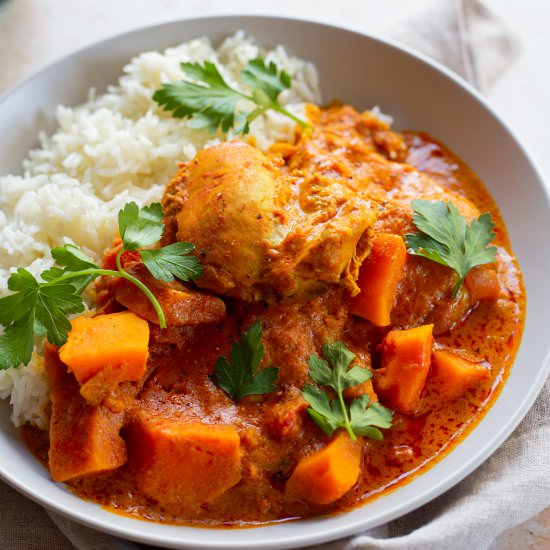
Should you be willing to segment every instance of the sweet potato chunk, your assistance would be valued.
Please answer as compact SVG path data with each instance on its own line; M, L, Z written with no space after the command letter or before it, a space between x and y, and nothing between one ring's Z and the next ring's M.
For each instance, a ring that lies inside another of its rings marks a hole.
M361 444L357 441L353 441L346 432L339 431L327 446L301 460L298 464L287 482L285 491L287 498L301 500L313 505L324 505L332 503L342 497L356 482L359 475L362 452Z
M132 381L139 380L144 374L148 357L149 327L148 323L131 312L121 312L93 317L82 316L72 320L72 328L68 336L67 342L60 348L59 353L61 359L74 374L80 384L86 383L89 379L107 366L116 367L122 374L118 377L119 381Z
M131 455L136 467L135 481L138 486L145 494L161 503L174 503L191 508L195 508L214 499L239 482L241 473L240 439L235 427L227 425L211 425L166 418L143 418L132 427L130 435Z
M119 368L108 365L80 386L80 394L86 400L89 405L96 406L102 404L107 406L113 410L118 410L122 411L130 407L139 391L139 385L126 383L127 373Z
M45 350L45 363L49 381L52 406L49 433L50 438L49 465L53 480L61 482L75 478L116 469L127 461L126 445L119 435L123 420L123 415L114 413L106 408L89 406L79 393L79 387L74 377L68 373L59 359L57 352L52 346L46 345Z
M473 268L467 275L465 279L465 284L473 303L477 302L481 300L494 300L498 298L500 293L500 288L497 273L495 269L486 265L482 265Z
M401 236L387 233L379 233L374 239L371 251L361 266L359 273L358 285L362 291L351 300L351 312L370 321L376 326L386 326L390 324L390 315L394 300L397 286L402 274L406 259L406 246Z
M433 338L432 331L434 325L430 324L406 330L395 330L388 333L381 344L382 360L382 368L375 371L374 387L379 396L389 402L392 407L404 413L414 413L419 407L421 394L430 368Z
M473 357L472 354L462 354L445 349L437 349L433 351L432 362L432 369L430 374L430 378L437 390L438 394L442 400L451 400L456 398L463 394L467 389L475 385L490 375L490 366L487 361Z

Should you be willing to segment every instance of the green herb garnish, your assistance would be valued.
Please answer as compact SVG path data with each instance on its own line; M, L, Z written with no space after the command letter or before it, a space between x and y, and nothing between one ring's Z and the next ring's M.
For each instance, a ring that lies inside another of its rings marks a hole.
M161 248L144 250L139 248L154 245L161 237L164 230L162 206L158 203L139 209L136 203L130 201L119 213L119 230L122 240L122 246L116 257L117 270L102 269L77 246L69 244L51 249L51 253L57 265L41 273L39 282L27 269L19 268L8 280L8 288L14 293L0 299L0 323L5 328L0 337L0 369L6 369L29 363L32 354L35 334L58 346L65 344L71 326L68 316L84 311L83 290L97 277L103 275L124 278L138 287L151 302L157 314L161 328L166 328L166 320L160 304L152 292L138 279L124 270L121 264L121 253L135 249L141 256L146 267L157 280L173 281L174 276L184 281L199 277L202 273L198 258L186 255L195 248L190 243L178 243Z
M167 111L171 111L173 116L179 118L190 118L192 127L206 129L214 133L220 126L223 132L228 132L232 127L236 133L247 134L250 123L268 110L274 110L287 116L304 128L310 125L283 108L278 99L280 93L291 87L291 77L283 70L279 71L273 62L267 64L259 57L249 62L241 72L241 81L251 88L251 94L246 94L229 86L225 81L214 63L207 61L203 63L181 63L181 68L187 77L197 82L191 82L186 80L163 84L153 95L153 99ZM237 105L244 100L256 105L251 110L237 110Z
M496 235L493 231L494 224L488 212L469 222L459 212L457 207L453 203L436 202L421 200L412 200L413 214L413 222L421 233L404 235L409 253L427 258L433 261L451 268L457 273L458 279L453 289L452 294L455 298L465 277L472 268L478 265L494 262L496 258L496 247L488 246Z
M264 354L264 347L261 343L262 332L261 323L257 320L248 330L242 333L240 342L235 342L230 352L231 365L225 357L219 356L216 361L212 378L215 384L223 390L235 401L245 396L269 393L276 389L275 383L278 377L278 367L268 367L257 372Z
M365 436L378 440L384 439L378 428L390 428L392 420L392 412L378 403L371 403L368 395L363 395L347 403L343 395L344 390L362 383L370 379L372 375L370 371L359 366L349 367L355 356L342 342L323 345L323 354L329 362L315 355L311 355L308 361L310 377L318 384L330 388L336 392L336 399L331 400L326 392L311 384L306 384L302 391L304 399L309 403L310 407L307 411L314 422L326 433L330 436L337 428L344 428L354 441L359 436Z
M143 249L142 247L150 246L158 242L163 235L164 229L162 208L160 203L153 203L149 206L139 209L136 203L130 201L118 214L119 230L123 243L123 249L119 254L126 250L135 250L140 248L139 253L143 262L149 271L156 279L171 282L176 278L185 281L199 277L203 273L198 258L189 255L195 248L193 244L186 242L177 242L161 248Z

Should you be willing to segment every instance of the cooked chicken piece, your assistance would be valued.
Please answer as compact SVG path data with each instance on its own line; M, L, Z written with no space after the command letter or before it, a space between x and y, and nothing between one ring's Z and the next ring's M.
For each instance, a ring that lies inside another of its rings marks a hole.
M353 295L359 291L356 282L360 265L369 252L373 232L387 232L403 235L415 231L411 201L420 198L454 203L467 219L479 215L477 209L467 200L413 167L390 159L402 159L406 148L400 136L369 113L358 113L348 106L334 106L325 110L312 109L310 115L315 127L313 131L301 134L295 144L276 144L265 154L242 142L226 142L202 151L190 162L185 164L169 184L163 200L167 230L165 241L184 240L195 243L205 275L196 284L223 295L249 300L308 295L332 285L341 284ZM430 311L416 303L427 317L434 315L442 317L438 327L444 330L461 318L471 306L470 299L452 300L449 296L455 276L448 268L427 264L410 257L411 268L406 269L408 281L402 288L422 290L424 280L431 279L433 294L442 298L430 304ZM446 311L436 313L439 302ZM407 315L399 319L406 324Z
M176 239L195 243L205 275L196 281L197 285L221 294L248 300L311 293L330 284L345 283L353 293L357 291L355 283L358 268L368 251L367 233L376 220L376 207L348 178L329 178L305 173L283 174L278 165L282 161L272 160L252 146L239 142L226 142L201 151L190 163L185 164L168 186L163 202L165 209L168 241Z
M317 174L333 177L337 174L349 174L357 184L378 206L378 217L374 226L374 233L385 232L403 235L417 231L413 223L412 200L420 198L433 201L452 202L468 220L481 214L470 201L441 185L424 173L407 164L390 161L386 157L399 158L399 141L392 132L385 131L385 143L394 143L394 149L382 157L374 137L384 131L383 125L373 120L368 113L358 113L346 105L318 112L315 122L319 130L313 133L310 139L303 139L295 146L283 153L287 163L283 170L295 171L304 166L315 165ZM404 273L397 290L396 306L392 313L392 325L408 327L420 322L434 324L434 333L440 334L449 330L466 316L477 300L463 287L456 298L452 298L452 290L456 282L456 275L451 269L418 257L408 255Z

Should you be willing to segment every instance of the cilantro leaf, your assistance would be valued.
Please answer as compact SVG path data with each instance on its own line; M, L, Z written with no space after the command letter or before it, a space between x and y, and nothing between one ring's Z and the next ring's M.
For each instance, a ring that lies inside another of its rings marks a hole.
M332 366L332 369L327 362L318 356L311 355L308 361L310 369L310 375L313 380L319 384L330 387L337 392L341 392L346 389L368 380L372 377L371 372L367 369L356 366L348 370L349 366L356 356L341 342L323 345L323 354L328 360Z
M265 109L272 108L279 109L278 97L281 92L291 87L291 80L289 75L284 70L278 73L277 67L273 61L267 65L262 58L256 58L248 63L243 70L241 74L241 80L253 90L253 96L257 104Z
M459 212L457 207L450 202L446 203L440 201L412 200L413 222L421 233L404 235L409 253L421 256L448 267L457 273L458 279L451 294L455 297L467 273L474 267L478 265L495 262L497 248L489 245L495 236L493 231L494 224L489 214L485 213L469 222Z
M307 412L312 419L326 434L331 435L345 420L341 408L336 400L329 401L328 395L316 386L311 384L306 384L302 391L304 399L311 405Z
M23 268L18 268L17 271L10 276L7 283L8 289L14 291L31 291L34 287L38 287L38 283L33 275L27 270Z
M56 247L51 250L52 256L58 265L65 267L67 271L80 271L92 267L96 267L96 265L92 258L88 256L79 248L75 245L71 244L67 244L62 247Z
M195 248L193 244L184 242L177 242L159 249L141 250L139 251L144 264L150 272L156 279L170 282L177 278L183 281L197 278L202 275L202 268L198 259L194 256L187 256Z
M14 291L14 293L5 297L0 300L0 323L6 327L26 316L31 309L34 301L34 292L38 287L38 283L32 274L24 268L19 268L16 272L11 275L8 280L8 289Z
M74 287L68 283L50 285L41 285L37 288L34 308L35 314L35 331L40 335L45 335L48 341L58 346L63 345L67 339L67 335L71 328L71 324L67 317L68 315L82 312L85 309L82 296L75 293Z
M8 288L16 293L6 296L0 300L0 323L5 327L3 332L0 336L0 369L6 369L30 361L34 343L34 314L33 307L38 283L32 274L23 268L20 268L8 278Z
M310 406L307 411L312 420L326 433L330 435L338 428L345 428L353 440L358 436L365 436L375 439L382 439L382 434L378 428L387 428L391 427L392 412L378 403L370 403L369 395L363 395L355 399L349 404L345 402L343 394L344 390L369 380L372 375L369 370L357 366L348 368L356 356L341 342L323 345L323 354L329 362L315 355L311 355L308 361L310 377L319 384L330 388L336 392L336 399L330 400L328 394L312 384L306 384L301 393Z
M177 118L191 118L191 126L208 130L214 133L220 126L225 133L234 126L237 103L247 97L228 86L214 63L205 61L202 66L198 63L181 63L181 68L187 76L200 82L200 84L183 80L179 82L165 84L153 94L153 100L163 106L165 110L172 111L173 116Z
M122 210L118 213L119 230L123 243L124 250L134 250L140 247L151 246L159 241L164 231L164 224L162 223L163 213L162 207L160 203L156 202L140 209L136 203L132 201L126 204Z
M350 423L354 434L366 436L373 439L382 440L383 438L382 434L378 428L390 428L392 421L392 414L390 410L375 402L369 405L370 399L368 395L363 395L358 398L353 400L349 408Z
M193 256L186 256L195 248L191 243L179 242L161 248L151 249L143 249L143 247L151 246L160 240L164 231L163 212L161 204L157 202L140 209L135 202L129 202L119 213L119 229L123 243L123 250L138 250L145 266L156 279L171 282L176 278L186 281L199 277L202 273L202 269L197 258Z
M32 311L25 311L24 315L20 316L17 321L9 325L0 336L0 369L8 369L21 364L27 364L31 359L34 343L34 332L33 328L34 322Z
M226 358L219 356L216 361L212 378L215 384L223 390L235 401L245 396L269 393L276 389L275 383L278 377L278 367L269 367L257 372L264 354L264 347L261 343L262 332L261 323L257 320L249 329L241 334L241 341L234 344L230 352L231 365Z
M56 247L51 250L52 256L58 265L63 266L64 270L55 266L41 273L42 280L47 281L52 281L66 274L97 267L93 260L85 254L76 246L72 244L67 244L62 247ZM71 278L67 282L73 286L77 294L83 293L84 289L98 276L95 274L89 274Z
M8 288L16 292L0 300L0 322L4 327L4 331L0 336L0 369L5 369L28 363L32 354L35 333L40 336L47 336L48 340L57 345L61 345L66 341L67 333L71 326L66 315L83 311L84 305L81 296L76 294L73 286L69 284L63 284L51 286L47 283L40 284L31 273L20 267L8 280Z
M236 133L249 133L249 125L254 119L270 109L280 112L304 127L308 125L281 106L278 100L280 93L290 87L291 79L285 71L279 71L273 62L266 64L263 59L258 58L249 62L241 73L241 81L251 88L251 94L246 94L229 86L214 63L207 61L203 63L181 63L181 68L187 77L197 82L183 81L163 84L153 95L153 100L177 118L191 118L190 126L215 132L220 128L226 134L232 127ZM244 100L256 105L250 110L239 109Z
M13 293L0 299L0 324L4 327L0 337L0 369L6 369L30 362L35 334L58 346L64 345L71 327L69 316L85 310L82 293L93 279L102 275L124 278L139 288L150 300L158 316L161 328L166 328L166 320L160 304L150 289L134 276L123 269L120 262L120 255L126 250L133 250L156 243L162 235L164 228L162 206L158 203L139 209L136 203L130 202L119 213L119 229L123 243L116 260L118 270L102 269L76 245L69 244L51 249L51 253L56 265L42 272L38 281L27 269L20 268L8 278L8 287ZM145 265L155 278L170 281L175 277L185 280L199 276L202 270L197 258L185 256L194 249L190 243L176 243L166 247L150 250L139 250ZM257 376L257 384L267 385L270 381L270 370L266 369Z

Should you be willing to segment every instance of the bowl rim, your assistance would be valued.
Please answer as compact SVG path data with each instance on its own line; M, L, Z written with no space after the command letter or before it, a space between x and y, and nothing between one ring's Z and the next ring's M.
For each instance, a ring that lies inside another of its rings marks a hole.
M375 33L366 32L352 26L332 24L314 17L287 16L250 13L229 12L212 15L185 17L136 27L101 39L60 56L15 84L0 95L0 108L6 100L32 81L71 60L111 42L115 43L127 37L160 30L164 27L199 21L213 23L222 20L228 23L227 35L234 32L247 22L275 21L305 24L316 27L320 32L324 29L344 31L371 40L421 62L441 73L467 94L473 97L495 120L523 155L539 182L547 204L550 205L550 194L549 187L539 166L522 141L473 86L445 66L423 54ZM365 519L358 519L343 526L323 528L330 523L330 518L348 515L347 511L333 516L299 520L300 524L314 524L315 530L301 535L294 533L292 538L277 536L261 542L263 548L279 548L298 547L330 541L381 525L416 509L437 497L461 481L492 455L515 429L534 403L543 386L550 371L550 346L536 377L518 407L499 430L493 433L484 447L452 473L432 486L430 490L414 497L388 511L378 514L367 526ZM19 492L52 512L102 532L138 542L173 548L229 549L252 548L260 545L260 540L226 539L222 541L195 540L183 540L169 534L134 532L130 525L138 524L152 527L151 532L161 528L165 532L182 529L194 529L197 533L206 532L244 533L250 529L235 529L225 530L163 524L125 517L106 511L94 503L90 505L119 520L122 525L117 522L110 522L101 514L79 511L52 501L51 497L40 494L22 479L9 475L0 462L0 478ZM276 523L260 527L262 531L274 525L282 525ZM53 485L61 486L68 492L63 485L51 481ZM284 522L288 525L294 522Z

